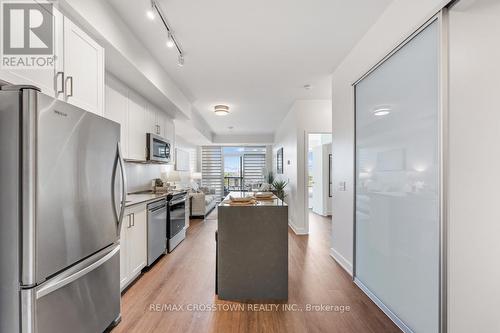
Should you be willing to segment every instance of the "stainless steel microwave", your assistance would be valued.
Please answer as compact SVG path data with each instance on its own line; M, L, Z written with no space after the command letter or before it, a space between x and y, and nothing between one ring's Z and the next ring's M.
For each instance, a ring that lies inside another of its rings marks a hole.
M147 133L147 160L152 162L161 163L170 163L171 161L172 150L171 143L169 140L157 135L151 133Z

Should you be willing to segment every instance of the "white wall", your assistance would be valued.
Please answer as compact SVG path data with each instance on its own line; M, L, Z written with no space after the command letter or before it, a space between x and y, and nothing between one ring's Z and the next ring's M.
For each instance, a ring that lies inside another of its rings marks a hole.
M181 149L189 153L189 171L179 171L180 177L181 175L181 180L180 184L184 187L189 187L191 183L191 174L194 172L199 172L198 164L198 146L189 143L183 138L179 136L176 136L176 149Z
M305 140L307 132L331 132L331 100L297 100L275 133L273 151L273 171L276 172L276 158L277 150L282 147L284 148L284 175L275 175L289 181L286 201L289 206L289 221L290 225L295 232L299 234L308 234L308 228L305 219L305 211L306 199L305 182L306 170L305 165L307 156L306 153Z
M500 29L500 2L496 0L465 1L461 0L450 12L450 76L449 159L450 169L449 176L448 263L449 321L449 332L455 333L478 332L500 332L500 317L498 313L500 306L500 212L498 208L500 200L499 192L500 184L500 157L498 146L500 139L500 115L498 107L500 103L500 84L498 79L500 75L500 45L497 40Z
M438 12L447 1L439 0L395 0L386 10L378 20L333 73L332 86L332 104L333 114L332 118L333 146L333 174L334 186L333 209L334 215L331 254L348 272L352 274L353 250L353 224L354 182L354 91L352 84L434 14ZM346 191L339 191L340 182L346 182Z

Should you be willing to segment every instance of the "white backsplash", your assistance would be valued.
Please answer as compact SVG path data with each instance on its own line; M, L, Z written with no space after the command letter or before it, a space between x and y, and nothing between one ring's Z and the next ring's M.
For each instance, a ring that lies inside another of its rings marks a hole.
M161 178L161 172L169 172L174 169L174 165L152 164L146 164L126 162L125 164L128 188L127 192L130 193L151 190L152 188L151 184L153 179ZM180 172L181 176L181 182L176 185L183 187L188 186L190 182L190 172Z

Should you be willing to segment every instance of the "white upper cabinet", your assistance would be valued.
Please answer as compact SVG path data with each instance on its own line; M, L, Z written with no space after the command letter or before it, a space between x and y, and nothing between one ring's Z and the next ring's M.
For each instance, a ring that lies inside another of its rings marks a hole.
M128 107L128 145L129 143L128 151L128 155L124 155L126 159L142 161L146 160L146 135L149 121L146 116L146 105L143 98L129 90Z
M114 121L121 125L120 142L122 153L126 159L129 155L129 144L128 101L128 89L118 81L110 76L106 78L105 99L104 117Z
M159 129L157 121L157 111L155 107L151 104L147 102L145 113L146 121L145 125L146 125L145 129L146 133L152 133L158 135L159 135Z
M104 49L70 20L63 15L53 6L53 22L54 26L53 33L55 62L53 68L47 69L0 69L0 79L10 84L27 85L33 85L39 87L43 93L65 101L79 107L102 116L104 112Z
M99 115L103 115L104 107L104 49L72 22L66 18L64 20L64 61L65 83L65 98L67 102Z
M108 73L106 76L105 93L105 104L104 117L114 121L121 125L121 144L123 155L126 160L142 161L146 161L146 133L153 133L169 140L173 146L175 137L174 128L174 123L167 114L148 102L112 75Z
M54 54L55 58L54 67L49 69L0 69L0 79L12 84L27 85L37 86L45 94L59 98L63 98L63 88L64 84L63 67L63 44L63 33L64 19L62 14L54 7L53 10L53 30Z

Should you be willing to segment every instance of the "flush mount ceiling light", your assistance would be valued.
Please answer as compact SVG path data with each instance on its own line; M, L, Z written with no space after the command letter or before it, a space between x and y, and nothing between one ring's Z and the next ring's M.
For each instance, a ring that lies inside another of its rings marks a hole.
M388 107L378 107L374 109L373 114L376 116L383 116L387 115L391 113L392 109Z
M216 115L220 116L224 116L228 114L229 114L229 107L226 105L217 105L214 107L214 111Z
M145 13L149 19L154 20L157 14L160 17L161 21L165 28L167 33L167 37L166 46L169 48L173 48L175 47L178 52L178 64L181 68L184 64L184 53L178 41L174 35L171 27L168 23L166 17L160 7L156 0L151 0L151 8Z

